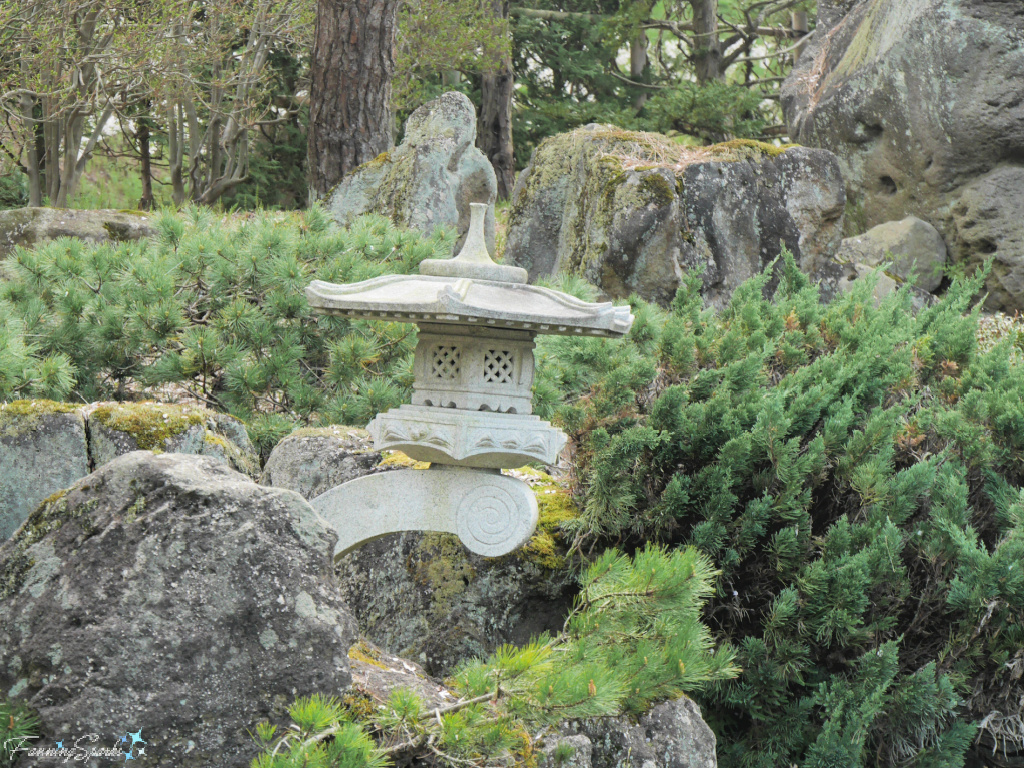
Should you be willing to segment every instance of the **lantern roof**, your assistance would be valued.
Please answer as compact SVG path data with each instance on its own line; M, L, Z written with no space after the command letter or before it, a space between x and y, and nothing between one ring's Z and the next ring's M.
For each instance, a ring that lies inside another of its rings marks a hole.
M628 305L617 307L609 303L589 303L555 290L531 285L451 277L402 275L380 277L354 284L340 285L315 280L305 291L310 304L320 312L356 318L403 322L451 324L525 330L543 334L608 336L617 337L627 333L633 321Z
M543 334L619 337L628 332L634 320L628 306L615 306L610 302L590 303L557 290L526 284L526 269L497 264L491 260L484 241L483 226L486 205L473 203L471 221L465 244L456 258L426 260L420 264L420 275L391 275L343 285L314 280L305 290L310 305L319 312L355 318L401 322L449 324L528 331Z

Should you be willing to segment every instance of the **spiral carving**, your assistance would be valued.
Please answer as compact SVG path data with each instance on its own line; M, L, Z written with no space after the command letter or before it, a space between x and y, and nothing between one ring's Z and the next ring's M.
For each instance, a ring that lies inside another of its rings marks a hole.
M474 553L492 557L508 553L525 543L533 532L536 522L536 511L529 502L533 500L532 494L527 487L521 498L496 484L485 483L476 487L464 496L456 511L456 530L464 545Z

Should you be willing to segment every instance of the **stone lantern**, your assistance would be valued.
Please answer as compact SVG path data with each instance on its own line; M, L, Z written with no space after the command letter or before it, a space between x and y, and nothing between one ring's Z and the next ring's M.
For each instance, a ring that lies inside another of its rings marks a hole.
M487 251L483 229L486 205L472 204L470 227L465 244L456 258L423 260L419 275L384 276L344 286L314 280L305 292L315 311L353 318L415 323L420 329L415 353L412 403L380 414L367 426L377 450L400 450L411 458L431 463L430 471L400 470L365 476L333 488L310 502L338 532L337 556L369 540L397 531L423 530L455 532L469 550L482 555L499 557L526 543L537 523L537 503L528 484L499 472L535 461L553 465L566 441L565 433L531 413L536 334L581 335L619 337L628 332L633 320L628 307L585 302L561 292L528 284L525 269L493 263Z

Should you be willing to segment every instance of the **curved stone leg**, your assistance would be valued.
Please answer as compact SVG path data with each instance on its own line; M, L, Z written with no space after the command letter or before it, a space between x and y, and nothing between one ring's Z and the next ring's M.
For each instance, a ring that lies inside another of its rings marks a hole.
M507 554L526 543L534 531L538 517L537 503L531 488L522 481L492 471L436 465L428 470L400 470L365 476L333 488L311 500L311 505L336 531L339 537L335 552L336 558L368 541L394 532L420 530L456 533L467 548L474 553L491 557Z

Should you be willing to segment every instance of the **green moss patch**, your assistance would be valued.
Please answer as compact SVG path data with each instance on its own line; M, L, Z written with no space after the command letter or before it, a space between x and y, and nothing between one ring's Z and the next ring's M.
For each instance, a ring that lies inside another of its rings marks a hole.
M67 491L62 490L45 499L10 539L13 549L6 559L0 572L0 599L5 599L19 591L35 562L28 550L50 533L58 530L67 522L91 512L99 503L96 499L69 510L66 497Z
M356 170L365 169L370 169L377 168L384 165L390 164L392 160L390 152L382 152L373 159L363 164Z
M40 400L20 400L0 405L0 437L8 437L18 435L35 428L40 417L52 414L76 412L81 406L42 399Z
M379 650L371 646L362 640L358 640L349 648L348 655L350 659L359 661L385 670L389 668L382 660Z
M675 191L674 187L662 174L655 172L651 172L642 176L640 180L640 193L651 202L659 205L668 205L675 199Z
M101 405L91 412L90 418L110 429L127 433L134 438L139 448L143 450L162 449L166 439L185 432L193 426L204 424L208 414L204 409L187 406L165 405L153 403Z
M414 581L430 594L431 600L429 612L433 620L441 620L451 612L454 600L464 593L477 574L469 561L467 551L453 534L425 533L406 565Z
M777 158L796 145L788 145L778 146L764 142L748 139L736 139L713 145L708 148L716 161L740 161L745 160L758 161L768 158Z
M514 472L531 484L538 504L538 523L536 531L522 551L522 555L531 562L547 570L559 570L566 568L567 538L562 527L579 517L579 511L569 491L548 474L529 468L523 468Z
M413 460L405 454L399 451L387 451L385 456L378 465L380 467L399 467L424 470L430 468L430 463Z

